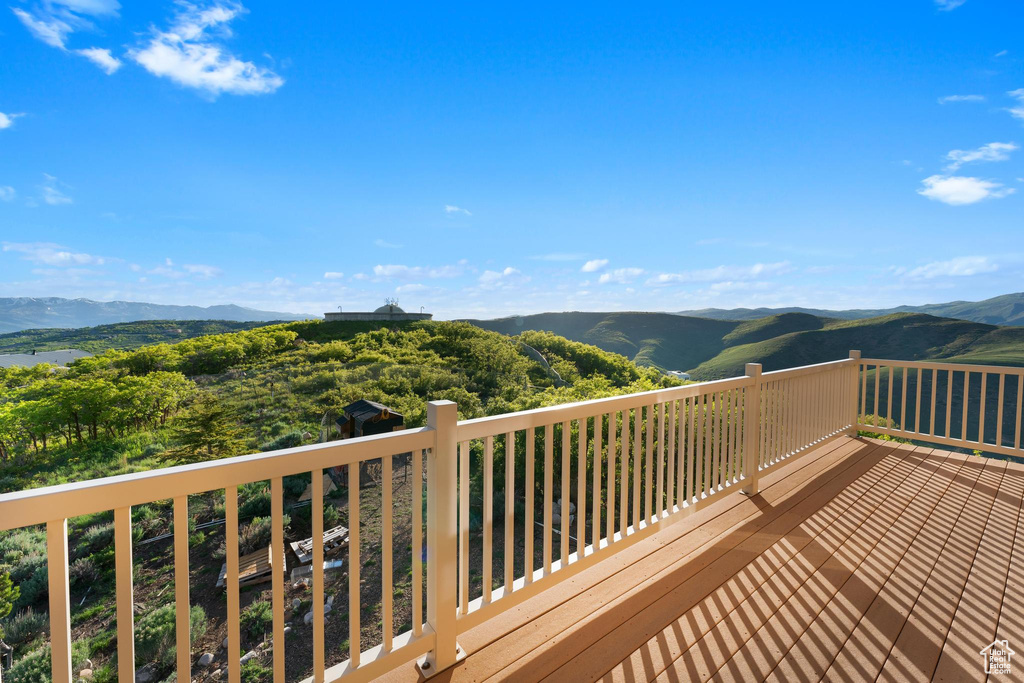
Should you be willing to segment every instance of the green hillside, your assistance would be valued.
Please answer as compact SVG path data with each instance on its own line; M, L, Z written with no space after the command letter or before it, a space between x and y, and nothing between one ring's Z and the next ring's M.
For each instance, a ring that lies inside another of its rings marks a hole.
M82 328L63 328L29 329L0 335L0 353L27 353L33 350L42 351L75 348L94 353L100 353L109 349L133 349L150 344L163 343L173 343L194 337L253 329L271 324L263 322L240 322L220 320L193 320L189 321L167 320L149 320L147 321L118 323Z
M961 362L1024 365L1024 328L996 326L917 313L897 313L866 319L846 320L793 312L744 321L717 320L656 313L586 313L570 312L470 322L478 326L512 335L527 330L544 330L625 355L638 364L666 370L686 370L699 381L741 375L746 362L761 362L766 371L847 357L850 349L859 349L867 356L901 359L945 359Z

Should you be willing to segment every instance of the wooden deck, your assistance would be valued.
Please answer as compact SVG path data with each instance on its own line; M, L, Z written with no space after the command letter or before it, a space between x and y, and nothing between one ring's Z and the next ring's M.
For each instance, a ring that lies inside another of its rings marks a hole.
M801 457L764 478L760 495L723 494L722 499L460 637L469 657L432 681L647 681L986 680L980 650L998 636L1024 654L1024 516L1024 466L930 449L844 437ZM1024 657L1021 653L1011 676L992 676L992 680L1024 680ZM390 674L387 680L415 680L410 670Z

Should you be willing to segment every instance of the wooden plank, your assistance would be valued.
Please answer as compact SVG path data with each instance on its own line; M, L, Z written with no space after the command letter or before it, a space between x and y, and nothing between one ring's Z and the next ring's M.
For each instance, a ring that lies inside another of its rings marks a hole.
M596 551L600 545L601 518L602 498L601 491L603 448L602 443L603 415L596 415L593 422L593 438L592 477L591 502L592 507L591 516L591 538L592 550Z
M620 494L619 507L619 533L623 538L627 535L628 521L628 500L629 494L628 489L630 461L630 410L623 410L621 414L621 431L620 438L621 442L620 453L620 475L619 490Z
M393 456L387 455L382 457L382 566L382 600L381 615L383 632L382 637L383 650L389 653L393 647L394 614L393 605L393 503ZM315 599L315 606L323 603ZM319 565L322 569L322 557ZM314 609L314 615L319 610Z
M423 548L422 544L423 536L423 450L417 448L413 451L412 468L413 472L412 487L412 585L412 630L414 638L423 634Z
M323 607L325 603L324 550L325 531L323 527L324 521L324 511L325 479L323 470L314 469L311 473L311 505L312 535L310 539L310 553L312 565L312 576L313 598L312 607L313 671L314 683L323 683L325 666L325 617ZM390 506L385 506L387 517L386 525L390 523ZM383 477L386 490L391 482L389 476ZM388 596L387 586L382 595ZM283 573L284 567L278 567ZM390 460L385 456L384 461ZM347 528L345 534L347 540Z
M576 519L577 523L575 548L577 560L584 558L584 550L586 543L586 525L587 499L586 495L587 473L588 427L588 420L584 418L578 421L577 462L577 492Z
M504 570L504 586L506 592L512 592L514 581L514 548L515 526L514 515L516 494L515 489L515 432L507 432L505 436L505 488L504 492L505 506L504 524L503 528L504 548L503 566Z
M606 535L607 541L610 545L614 539L616 500L617 456L617 428L616 421L617 413L613 412L608 414L607 432L606 501L605 507L606 523Z
M483 499L482 522L483 539L482 568L482 587L483 603L488 604L492 598L492 587L493 579L492 572L493 550L493 471L494 467L493 444L493 436L485 436L484 441L483 470Z
M641 578L670 575L678 576L680 581L700 571L743 540L752 536L806 496L806 490L798 494L791 488L766 487L758 501L738 496L722 498L727 507L734 498L743 498L738 505L718 514L714 528L703 527L696 536L686 535L687 540L667 544L649 559L654 565L645 569L643 577L636 576L636 566L629 568L629 581L605 581L598 590L574 596L565 608L532 619L529 631L515 633L511 640L503 639L493 645L501 649L502 660L513 659L516 663L507 669L493 674L505 679L534 680L552 672L567 654L576 655L597 638L603 636L620 622L615 615L622 610L642 609L658 600L664 601L664 591L671 587L662 582L656 584L664 589L644 589L637 584ZM822 474L813 482L816 490L850 468L868 469L872 461L868 458L859 459L854 463L848 462L845 457L860 448L861 444L842 445L792 475L798 481L815 474ZM759 514L752 514L764 502L773 507ZM527 661L521 661L517 654L524 650L532 653ZM471 666L475 657L485 667L485 660L477 655L467 661L463 668ZM483 672L466 668L467 675L478 676ZM576 609L568 607L569 603L580 606ZM605 561L613 563L617 556Z
M766 679L770 674L783 681L787 675L809 676L816 670L819 676L832 662L834 653L840 648L885 581L910 547L919 540L919 532L928 522L929 511L937 507L944 510L950 505L955 507L948 524L939 531L948 535L960 507L964 505L981 468L963 470L962 463L950 457L937 465L938 472L912 501L910 505L871 547L870 552L851 563L842 554L828 561L805 583L786 598L785 602L762 627L748 637L745 643L715 675L714 680L738 680L745 676L753 676L758 680Z
M636 533L640 529L641 511L641 485L643 470L643 460L644 454L642 445L643 409L640 405L633 410L633 428L632 473L633 489L631 505L632 515L632 533Z
M553 521L552 508L553 486L553 425L544 425L544 474L543 497L543 575L548 576L552 570L552 541L553 537L552 528Z
M459 580L460 612L463 616L468 612L470 575L469 573L470 535L469 510L470 476L470 445L468 441L461 441L458 447L459 469Z
M1024 633L1024 601L1019 599L1019 592L1024 584L1024 508L1018 518L1003 596L1001 601L996 630L997 638L1004 639L1010 637L1002 634L1017 634ZM1004 475L1004 482L1009 481L1013 487L1008 490L1011 496L1019 489L1024 478L1024 467L1015 463L1010 463ZM995 682L1005 679L1003 675L991 675L988 680Z
M667 676L691 680L706 678L742 644L742 632L750 633L771 616L784 598L802 584L837 553L867 553L871 546L870 539L877 541L926 483L932 473L920 466L926 460L905 450L886 448L886 452L874 467L816 510L812 508L807 518L713 591L706 589L714 580L710 576L703 587L693 582L687 584L689 592L706 593L705 597L661 630L638 621L637 626L646 629L649 639L626 660L612 670L605 680L650 679L672 666Z
M980 670L978 640L985 646L997 637L997 622L1004 601L1015 602L1016 596L1003 595L1009 589L1008 574L1024 491L1024 478L1012 476L1008 470L1004 476L976 552L969 552L969 546L959 545L965 540L959 535L944 548L877 678L886 681L929 680L963 680L975 677Z
M360 489L358 483L360 479L360 462L349 464L348 477L348 517L350 539L349 554L349 659L353 668L358 668L360 664L361 648L360 640L361 630L361 586L360 577L361 565L360 526ZM423 477L418 469L419 478Z
M563 422L561 426L561 461L560 484L561 493L560 512L560 566L567 566L569 561L570 509L571 451L571 423Z
M536 429L528 428L525 433L526 439L525 501L524 538L524 584L532 583L534 571L534 558L535 516L534 506L535 496L535 447Z
M117 652L119 661L135 663L134 638L133 556L131 521L131 507L125 507L114 510L115 540L116 615L117 639ZM134 683L134 666L118 668L118 683Z

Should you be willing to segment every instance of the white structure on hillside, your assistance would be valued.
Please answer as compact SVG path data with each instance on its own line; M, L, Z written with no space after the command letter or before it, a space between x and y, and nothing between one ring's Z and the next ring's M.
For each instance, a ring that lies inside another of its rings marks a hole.
M690 380L691 378L690 374L682 371L676 370L667 371L667 374L677 379L682 380Z
M396 321L429 320L433 318L431 313L408 313L398 306L398 299L387 299L384 305L371 312L326 312L325 321Z

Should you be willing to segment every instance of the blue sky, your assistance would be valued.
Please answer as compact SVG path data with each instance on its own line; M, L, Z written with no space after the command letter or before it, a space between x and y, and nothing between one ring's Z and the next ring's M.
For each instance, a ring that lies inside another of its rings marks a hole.
M707 307L799 305L836 308L976 299L1024 289L1024 6L1016 0L920 0L849 3L668 3L640 8L627 4L403 5L148 2L119 4L116 0L15 0L0 12L0 296L56 296L200 304L232 303L292 312L371 309L393 295L410 311L423 306L441 317L492 316L553 310L676 310Z

